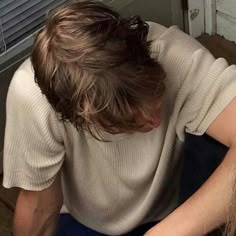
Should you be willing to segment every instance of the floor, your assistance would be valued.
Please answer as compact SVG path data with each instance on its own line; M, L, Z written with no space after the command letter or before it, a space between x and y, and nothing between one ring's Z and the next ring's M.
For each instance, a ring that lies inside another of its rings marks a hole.
M13 213L18 190L16 189L7 190L3 188L1 183L0 188L0 223L1 221L0 228L0 236L9 236L11 235L12 223ZM212 52L215 57L223 57L227 59L230 65L231 64L236 64L236 45L232 42L230 42L219 36L213 36L203 35L197 39ZM0 176L0 181L2 184L2 176ZM3 143L2 139L1 141L0 139L0 143ZM5 97L3 99L5 102ZM2 138L1 135L0 138Z
M8 190L3 188L1 184L0 190L0 236L11 236L12 228L12 223L13 215L15 204L16 199L18 191L16 188ZM0 178L1 183L2 183L2 175Z
M203 35L197 39L201 42L204 46L210 50L213 55L217 58L222 57L226 58L230 65L231 64L236 64L236 44L227 40L220 36L216 35L216 36Z

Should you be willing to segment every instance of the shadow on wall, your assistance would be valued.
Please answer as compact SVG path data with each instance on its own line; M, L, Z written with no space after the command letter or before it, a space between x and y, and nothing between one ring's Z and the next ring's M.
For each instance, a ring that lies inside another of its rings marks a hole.
M16 64L12 66L8 69L4 71L4 72L0 74L0 174L2 174L3 166L3 152L4 134L5 127L6 113L6 98L9 85L13 75L16 70L22 62L23 61L21 61Z

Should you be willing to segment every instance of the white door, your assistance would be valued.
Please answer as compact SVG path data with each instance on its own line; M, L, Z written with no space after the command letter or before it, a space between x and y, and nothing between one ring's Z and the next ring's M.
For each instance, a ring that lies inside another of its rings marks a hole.
M217 0L216 3L216 33L217 33L232 41L235 41L236 43L236 0Z
M223 36L227 39L236 42L236 0L187 0L188 4L188 15L189 31L190 35L196 37L200 35L205 32L209 34L214 34L216 33Z

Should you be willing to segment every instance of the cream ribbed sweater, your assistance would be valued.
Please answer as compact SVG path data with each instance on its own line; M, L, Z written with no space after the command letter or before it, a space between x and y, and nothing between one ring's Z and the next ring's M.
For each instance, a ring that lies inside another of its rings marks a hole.
M52 184L58 171L62 168L63 191L65 204L69 212L81 223L93 229L106 234L113 235L122 234L143 223L162 219L176 207L181 159L180 151L184 138L184 131L199 135L203 134L211 123L236 95L236 66L229 67L224 59L215 60L213 56L197 42L176 27L166 28L154 23L150 23L149 39L153 40L152 47L152 56L160 62L167 73L167 90L163 100L161 115L161 126L147 133L141 133L116 135L104 134L114 142L106 143L97 141L84 131L79 132L70 124L63 124L58 121L55 114L33 79L34 76L29 59L16 72L10 86L7 101L7 118L4 153L4 187L10 187L17 186L24 189L38 191L46 188Z

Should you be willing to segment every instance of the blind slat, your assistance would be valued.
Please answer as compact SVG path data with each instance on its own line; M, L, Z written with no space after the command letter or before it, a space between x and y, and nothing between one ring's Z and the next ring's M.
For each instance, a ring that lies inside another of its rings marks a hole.
M43 27L43 23L39 25L38 25L34 28L33 28L25 34L24 35L20 34L19 37L15 38L17 39L11 40L8 44L7 42L7 47L10 48L18 43L22 41L29 35L31 35L37 31L41 28Z
M18 0L16 1L15 1L11 3L10 3L4 7L2 9L1 7L0 16L1 18L2 16L11 14L15 9L19 8L23 5L27 4L28 1L28 3L33 1L29 0ZM38 0L40 1L42 0Z
M44 10L41 10L32 15L22 21L18 22L15 23L17 24L13 24L13 26L7 29L5 27L4 35L5 39L9 38L9 37L17 32L24 30L24 28L31 25L32 23L33 25L35 21L39 21L41 22L45 21L45 14Z
M50 3L54 2L55 3L58 1L54 0L49 0L45 1L37 0L30 0L23 4L18 7L14 8L13 10L8 12L8 14L1 16L2 22L4 24L11 21L11 20L18 19L27 18L27 14L29 15L34 14L34 13L42 8L47 7Z
M60 1L62 4L63 0L59 1L52 0L47 2L47 6L46 4L42 4L44 5L38 4L41 6L36 5L33 7L26 10L16 17L15 17L10 20L3 22L3 32L5 32L9 30L9 29L13 27L17 24L22 22L23 25L25 21L26 22L30 23L37 18L34 17L35 14L37 14L37 17L45 16L48 10L53 8L57 6Z
M4 36L6 44L7 44L15 40L21 36L22 35L24 35L36 27L36 26L41 25L44 23L44 17L40 17L42 18L38 18L31 23L23 26L20 24L21 25L16 25L12 30L7 33L9 34L4 33ZM15 30L15 28L18 28L18 31Z
M0 54L5 50L19 42L26 37L37 31L38 29L42 27L45 21L45 17L48 12L58 6L67 1L68 0L0 0L0 23L2 23L2 26L0 30ZM2 34L1 32L2 28Z
M11 3L15 1L16 0L1 0L0 3L0 9L4 9L2 8L5 7Z

